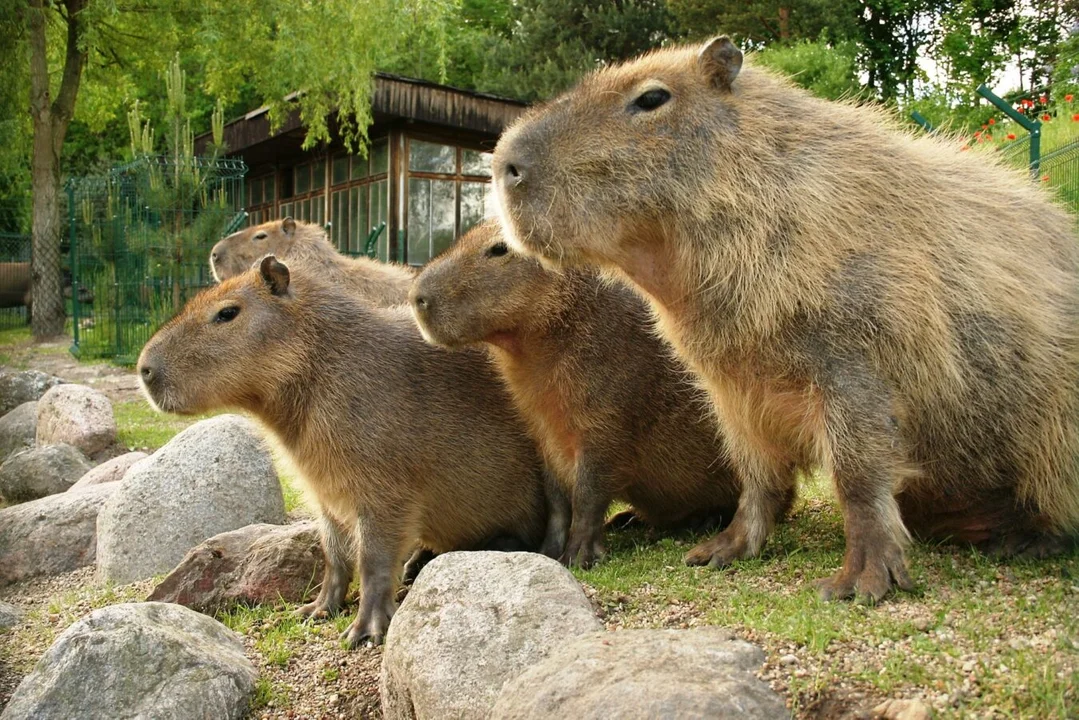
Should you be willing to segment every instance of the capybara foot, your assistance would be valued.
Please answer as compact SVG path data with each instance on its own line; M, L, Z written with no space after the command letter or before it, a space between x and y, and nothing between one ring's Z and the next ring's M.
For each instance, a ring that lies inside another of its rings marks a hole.
M977 546L984 552L993 557L1006 559L1015 558L1041 560L1069 552L1079 547L1079 538L1029 531L1031 532L1010 533L989 540Z
M306 604L294 610L294 614L302 618L322 619L330 617L340 611L343 603L333 603L320 597L314 601Z
M684 560L687 565L694 566L701 566L706 565L712 568L724 567L736 560L747 556L748 544L744 534L732 525L728 529L697 545L685 555Z
M366 618L362 612L339 637L345 640L349 649L355 649L362 643L366 641L372 645L381 645L384 640L390 621L389 613L379 610L371 612Z
M431 550L424 548L416 550L405 563L402 574L402 582L407 585L411 584L426 565L438 555Z
M635 510L629 509L617 513L610 518L605 523L605 529L619 531L629 529L645 523Z
M904 591L912 591L915 587L908 571L903 548L898 542L879 540L875 542L862 542L854 547L848 547L843 566L834 576L816 581L821 597L825 600L838 600L854 598L859 601L875 603L883 598L894 584Z
M594 535L588 535L581 537L570 537L565 551L560 558L560 562L567 567L579 567L583 569L590 569L606 555L601 539L601 532Z

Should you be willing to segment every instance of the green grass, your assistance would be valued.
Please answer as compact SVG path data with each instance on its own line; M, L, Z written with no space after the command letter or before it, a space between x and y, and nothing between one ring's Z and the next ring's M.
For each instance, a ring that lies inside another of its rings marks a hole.
M792 519L778 528L761 558L739 562L722 571L685 567L681 556L706 535L683 534L654 540L645 529L608 533L609 557L593 570L574 572L581 581L594 588L609 620L628 627L678 626L686 621L736 628L780 656L792 647L808 672L788 678L787 685L798 707L805 709L841 680L852 680L871 695L908 697L917 692L962 693L967 676L959 657L978 657L986 666L977 671L976 691L962 697L957 705L941 708L941 717L987 716L996 713L1019 717L1060 718L1079 715L1079 556L1042 561L997 562L967 548L914 544L909 557L917 591L901 593L875 606L820 601L811 581L837 571L843 556L842 520L823 483L810 483Z
M212 417L215 413L190 417L185 417L157 412L144 399L114 403L113 408L120 442L127 447L133 449L146 449L150 451L156 450L165 444L181 431L195 422Z

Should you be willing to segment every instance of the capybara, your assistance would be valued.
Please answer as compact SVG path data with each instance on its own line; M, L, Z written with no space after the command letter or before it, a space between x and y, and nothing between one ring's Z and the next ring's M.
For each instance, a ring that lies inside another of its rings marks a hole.
M913 586L904 555L908 534L973 542L986 549L1042 555L1073 545L1079 518L1079 253L1072 218L1023 176L975 153L963 153L955 140L900 131L880 110L820 100L744 60L731 41L724 37L696 46L666 49L591 75L558 100L525 113L501 138L493 158L498 208L511 244L554 263L598 265L627 279L651 303L661 329L710 393L743 488L738 512L728 529L689 552L687 562L717 566L759 554L798 470L822 467L834 481L844 520L847 549L841 570L820 584L822 596L881 598L894 585Z
M727 461L709 405L665 344L651 330L651 316L645 303L625 286L606 284L592 271L572 270L562 273L548 272L535 260L509 250L496 222L485 220L422 270L409 295L417 322L427 341L452 348L479 343L486 345L544 457L572 498L572 520L562 562L588 567L603 555L604 518L612 499L628 502L643 521L662 528L711 517L729 521L738 505L739 484Z
M0 262L0 308L27 307L27 322L31 320L33 301L31 267L30 262ZM72 295L72 274L68 269L62 269L62 285L64 297L70 299ZM78 296L79 302L86 305L93 304L93 294L88 288L80 286Z
M393 263L385 263L365 257L349 257L339 253L320 226L287 218L248 228L225 237L212 248L210 259L211 269L216 279L220 281L244 272L263 256L273 254L284 262L298 259L320 263L330 278L347 283L365 300L378 306L387 307L407 302L408 292L416 271L409 266Z
M303 479L318 507L327 566L318 599L300 609L302 615L334 613L342 606L357 557L362 584L359 615L346 632L350 646L364 639L381 641L395 608L394 594L404 561L417 546L438 552L479 547L496 539L516 538L520 547L535 548L544 537L546 513L541 465L536 448L482 351L447 352L424 343L407 308L376 308L326 277L320 265L266 257L255 267L199 294L151 338L140 355L137 371L147 396L161 411L190 414L232 407L252 413L277 441Z

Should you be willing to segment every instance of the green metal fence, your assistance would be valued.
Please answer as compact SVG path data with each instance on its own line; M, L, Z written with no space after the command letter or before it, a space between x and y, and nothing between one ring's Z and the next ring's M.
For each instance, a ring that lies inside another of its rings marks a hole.
M106 358L122 364L134 364L143 345L161 324L177 312L198 290L214 282L208 266L209 250L218 239L242 225L245 165L241 160L228 158L181 158L147 156L116 168L104 175L73 179L67 183L70 262L74 290L72 304L73 338L72 352L80 358ZM79 301L92 294L92 304Z

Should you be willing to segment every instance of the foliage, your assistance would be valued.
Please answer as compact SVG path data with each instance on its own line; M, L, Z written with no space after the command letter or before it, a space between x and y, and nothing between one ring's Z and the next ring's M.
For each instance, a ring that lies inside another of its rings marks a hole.
M848 41L830 45L824 42L801 41L790 45L770 45L755 55L757 62L791 77L794 82L821 98L838 99L858 96L863 88L857 78L856 63L857 48L853 42Z
M856 30L854 19L859 14L858 3L852 0L668 0L669 7L677 22L680 34L690 39L700 40L722 33L729 34L748 47L758 48L778 42L783 43L805 40L816 40L827 37L843 40L853 38Z

